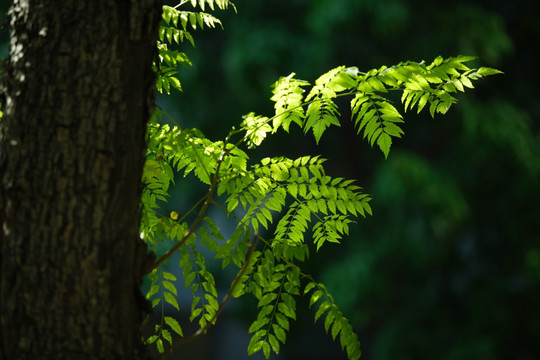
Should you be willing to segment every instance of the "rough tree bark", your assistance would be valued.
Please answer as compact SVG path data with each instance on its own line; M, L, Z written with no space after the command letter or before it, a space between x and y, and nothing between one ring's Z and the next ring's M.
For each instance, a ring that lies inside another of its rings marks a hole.
M154 95L154 75L150 67L155 51L161 7L160 0L15 0L8 17L11 34L9 58L3 68L4 118L0 124L0 268L0 359L145 359L140 340L140 326L143 305L138 288L146 252L144 246L138 245L140 182L145 146L145 125L150 113Z

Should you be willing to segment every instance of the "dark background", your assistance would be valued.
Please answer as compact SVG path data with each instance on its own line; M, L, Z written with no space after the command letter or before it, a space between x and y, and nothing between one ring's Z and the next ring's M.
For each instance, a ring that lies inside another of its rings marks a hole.
M540 17L536 0L499 1L349 0L237 0L238 12L216 12L226 29L195 32L196 48L183 47L195 65L181 70L180 78L185 92L157 100L185 127L199 127L212 140L222 139L246 112L271 115L270 86L278 77L295 71L298 78L310 81L337 65L358 66L362 71L404 60L430 61L437 56L478 55L475 65L495 67L506 73L477 82L445 116L405 113L404 138L394 143L388 160L356 134L344 110L341 128L330 128L317 147L311 135L303 136L299 129L267 139L252 157L319 154L328 159L327 168L329 175L355 178L373 197L374 216L359 220L341 246L329 245L311 258L308 267L318 280L325 282L359 334L365 360L440 359L540 360L540 161L538 49L540 45ZM246 359L247 327L256 314L254 303L236 301L224 314L222 324L197 342L175 352L181 358L206 359ZM290 360L345 359L338 344L332 342L320 324L313 326L313 315L299 304L298 317L278 358ZM178 179L169 208L189 208L198 197L196 184ZM7 55L7 33L2 31L2 56Z
M310 270L329 287L359 333L365 360L415 359L492 359L525 360L540 359L540 161L538 49L540 45L540 17L536 1L494 1L314 0L250 1L237 1L238 12L218 13L226 30L198 32L195 49L185 47L195 66L180 72L185 92L175 98L176 115L185 127L200 127L210 139L219 139L248 112L271 115L270 86L277 78L296 71L297 77L311 81L337 65L358 66L362 71L407 60L430 61L437 56L477 55L476 66L496 67L506 73L476 83L477 88L462 96L448 114L431 119L428 114L406 113L405 138L395 142L388 160L357 136L344 110L342 128L331 128L316 148L311 134L304 137L298 129L289 136L281 135L265 140L257 156L323 154L331 175L355 178L373 197L374 216L360 220L343 246L329 246L310 259ZM345 357L320 326L313 326L312 314L302 311L279 358L286 359L340 359ZM248 306L239 306L225 315L248 321L250 316L233 313ZM215 337L224 341L218 327ZM243 351L246 339L237 346Z
M388 160L355 134L344 110L342 128L330 128L316 148L312 136L302 136L300 130L266 139L256 156L323 154L331 175L355 178L373 197L374 216L360 220L342 246L328 246L310 260L309 269L326 284L359 333L363 348L363 358L372 360L415 359L500 359L517 360L540 359L540 189L539 76L540 18L537 1L488 1L322 0L254 1L237 1L238 13L218 13L226 30L198 32L195 49L185 48L195 65L180 72L185 92L175 97L176 115L185 127L199 126L210 138L218 140L249 111L267 115L272 113L269 85L279 77L296 71L297 77L311 81L337 65L358 66L362 71L407 60L430 61L437 56L477 55L476 66L496 67L506 73L476 83L477 88L462 96L448 114L431 119L428 114L406 113L405 138L395 142ZM313 327L312 314L301 311L280 359L344 359L337 344L333 344L320 325ZM234 312L249 306L239 306L225 315L248 322L249 316ZM214 336L223 342L218 328Z

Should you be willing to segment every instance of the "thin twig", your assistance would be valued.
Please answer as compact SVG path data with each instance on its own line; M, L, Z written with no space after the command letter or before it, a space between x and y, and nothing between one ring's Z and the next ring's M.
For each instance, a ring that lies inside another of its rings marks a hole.
M178 4L175 6L174 5L174 9L176 9L188 2L188 0L184 0L182 1Z

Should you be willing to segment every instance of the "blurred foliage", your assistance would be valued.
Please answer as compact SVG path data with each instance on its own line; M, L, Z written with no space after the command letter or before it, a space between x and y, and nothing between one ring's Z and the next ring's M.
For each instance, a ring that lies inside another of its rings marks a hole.
M345 246L335 249L331 257L314 257L311 264L362 335L364 358L377 360L400 359L540 359L540 220L539 200L540 150L538 84L539 74L533 70L539 60L534 48L540 41L540 29L534 0L433 2L422 0L276 0L272 2L237 0L238 15L223 14L224 32L205 33L195 49L186 49L195 66L181 73L185 93L177 97L179 117L186 126L197 126L211 137L217 137L248 111L270 113L270 84L281 75L295 71L300 78L312 79L325 69L343 64L366 69L404 59L418 60L460 53L479 56L481 63L504 70L507 75L488 80L443 119L419 120L405 117L406 137L394 144L394 154L384 161L379 153L371 152L353 133L352 125L332 130L315 150L313 140L306 138L291 142L292 137L276 137L261 148L264 154L302 155L320 153L331 160L327 163L333 175L357 178L373 196L374 216L357 224ZM309 319L292 336L283 358L306 359L340 358L329 350L321 350L318 333ZM314 337L318 344L306 346ZM195 84L211 84L203 88Z

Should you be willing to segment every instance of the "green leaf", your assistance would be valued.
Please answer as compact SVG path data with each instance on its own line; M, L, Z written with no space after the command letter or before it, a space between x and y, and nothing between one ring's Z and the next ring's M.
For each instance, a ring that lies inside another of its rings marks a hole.
M421 113L420 112L424 107L428 101L430 97L430 95L429 93L425 93L419 100L418 103L417 107L418 107L417 113Z
M160 287L159 285L155 284L153 284L150 289L148 293L146 295L146 299L150 299L153 296L159 291Z
M151 338L150 336L146 342L147 344L151 344L155 342L158 338L158 336L156 335L152 335Z
M163 281L162 283L163 287L169 291L176 296L177 294L177 290L173 283L172 283L168 281Z
M470 79L465 76L461 76L460 78L461 82L464 86L473 89L471 88L475 88L470 80Z
M177 320L169 316L164 316L164 320L167 325L177 334L182 337L183 337L183 332L180 325Z
M326 316L324 325L325 327L326 332L328 332L332 323L334 322L335 318L334 313L333 311L329 311Z
M319 307L314 317L314 321L317 321L320 317L322 315L332 306L332 303L329 301L324 301Z
M316 285L314 282L310 282L305 286L304 290L304 294L306 294L313 289Z
M179 310L179 306L177 300L174 295L168 292L163 292L163 295L166 302L170 304L178 310Z
M262 317L262 319L254 321L251 325L248 330L248 333L253 333L258 331L270 321L270 319L266 317Z
M279 311L288 317L294 319L296 319L296 314L294 309L289 307L284 303L278 303L278 307Z
M157 339L156 344L156 346L160 354L161 352L161 355L164 351L163 341L161 339Z
M204 295L204 299L207 301L206 310L210 312L210 309L218 311L216 310L219 308L219 304L216 298L210 294L209 295L208 293Z
M162 337L166 340L172 345L172 338L171 334L168 330L164 329L162 329L161 333Z
M464 92L465 91L463 86L461 82L459 81L461 80L455 79L454 80L452 84L456 87L456 89L462 92Z
M342 329L342 325L339 321L335 321L332 326L331 333L333 339L334 341L341 330Z
M385 158L387 158L389 153L392 142L390 135L386 134L387 133L382 133L377 140L377 143L379 147L384 154Z
M487 67L480 67L477 71L477 73L483 76L486 76L500 74L504 74L502 71L495 69Z
M398 126L394 123L389 121L385 121L384 123L383 121L384 131L384 132L392 136L400 138L403 133L403 130Z
M317 144L326 129L331 125L341 126L338 120L337 106L329 99L324 99L319 102L315 102L309 105L306 115L306 121L304 127L304 131L312 129Z
M372 77L367 80L367 81L373 88L376 91L383 92L383 93L387 92L386 88L382 82L377 78L376 77Z
M317 290L312 294L309 305L310 307L314 304L323 296L323 292L321 290Z
M265 306L266 305L270 303L277 298L277 294L275 293L267 293L267 294L263 296L263 298L259 301L258 306L259 307Z
M266 359L269 359L270 355L270 350L271 352L270 346L268 342L263 342L262 347L263 352Z
M287 317L280 313L275 313L275 316L277 321L280 326L286 330L289 330L289 322L287 318Z
M357 85L357 81L352 78L351 75L346 72L340 72L334 76L328 84L328 88L329 88L337 92L339 92L347 90L356 86Z
M278 341L274 335L270 334L268 338L268 341L272 348L272 351L277 354L278 354L280 349L280 345Z
M286 338L286 334L283 328L282 328L277 324L272 324L272 327L276 336L280 342L285 343Z
M164 279L174 281L178 280L177 279L173 274L169 272L163 271L163 275Z
M259 340L261 336L256 337L255 334L251 339L251 340L248 346L248 356L252 355L253 354L261 349L265 341Z
M194 308L191 313L190 317L190 321L192 321L196 318L201 314L203 309L201 308Z

